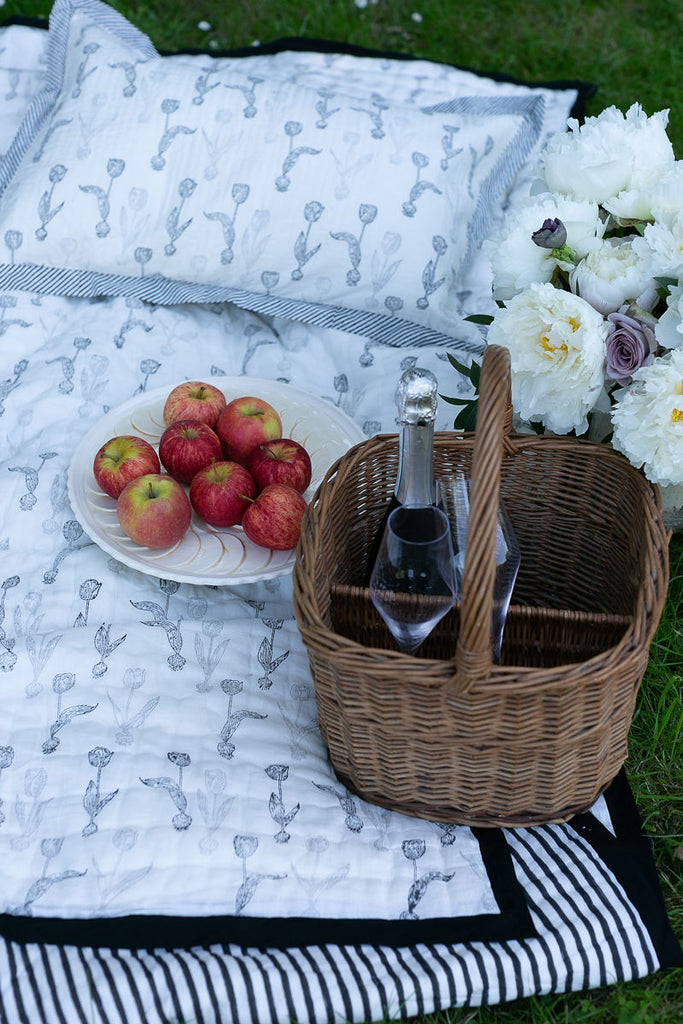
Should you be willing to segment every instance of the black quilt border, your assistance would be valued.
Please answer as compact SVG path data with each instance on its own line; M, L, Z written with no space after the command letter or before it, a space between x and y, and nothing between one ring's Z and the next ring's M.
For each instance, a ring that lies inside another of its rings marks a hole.
M326 945L409 947L419 944L512 941L536 936L523 888L517 880L503 829L472 829L479 843L481 853L500 913L462 918L445 917L420 920L356 919L322 919L276 916L265 918L219 915L207 917L184 917L168 915L133 915L113 918L75 919L0 915L0 933L7 941L86 947L126 949L185 949L216 944L281 949ZM625 891L648 931L662 968L683 967L683 952L669 921L650 839L644 833L640 816L624 768L604 793L616 836L589 812L576 815L567 824L588 842Z
M181 949L218 944L282 949L324 945L379 945L391 947L407 947L420 943L492 942L528 938L537 934L529 912L523 888L517 880L509 848L502 831L497 829L471 829L479 843L482 859L500 912L459 918L448 917L408 920L363 918L327 919L292 917L251 917L238 915L192 916L158 915L131 915L118 917L81 919L0 914L0 935L11 942L121 949Z

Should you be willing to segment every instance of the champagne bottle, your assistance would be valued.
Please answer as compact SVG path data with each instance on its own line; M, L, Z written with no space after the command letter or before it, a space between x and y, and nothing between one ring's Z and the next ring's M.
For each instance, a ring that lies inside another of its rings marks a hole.
M367 577L371 573L381 542L388 517L393 509L400 505L423 507L435 504L436 496L433 469L433 439L437 406L437 378L427 369L415 367L404 371L399 380L395 396L398 413L397 421L399 425L399 461L395 488L381 524L370 547L367 566Z

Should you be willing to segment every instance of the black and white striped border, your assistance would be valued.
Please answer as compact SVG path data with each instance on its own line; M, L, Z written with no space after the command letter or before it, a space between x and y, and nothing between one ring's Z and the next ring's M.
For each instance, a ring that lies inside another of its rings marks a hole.
M181 950L118 950L7 943L0 945L0 1021L9 1024L177 1024L292 1024L354 1024L430 1012L451 1006L492 1004L530 995L576 991L646 976L660 967L657 951L639 913L620 884L589 843L567 824L511 831L505 835L538 932L535 937L488 943L425 944L397 949L380 946L323 946L283 950L245 948L233 945Z

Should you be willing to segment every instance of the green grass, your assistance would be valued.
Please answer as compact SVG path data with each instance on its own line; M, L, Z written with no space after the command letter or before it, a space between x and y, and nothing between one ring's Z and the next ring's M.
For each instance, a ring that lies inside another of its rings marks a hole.
M683 7L678 0L622 1L617 7L609 0L577 0L555 4L533 0L368 0L366 9L359 9L353 0L184 0L116 0L112 4L150 36L160 50L214 47L219 49L240 47L289 36L332 39L372 48L399 51L439 61L509 74L530 81L566 79L580 79L596 84L598 92L590 104L589 114L613 104L623 109L638 100L649 114L666 107L671 109L670 136L677 153L683 155ZM48 17L50 0L6 0L0 14ZM202 20L211 24L211 31L203 32L197 26Z
M584 80L598 87L587 108L591 115L612 104L624 110L637 100L649 115L662 108L670 108L669 134L677 156L683 157L683 9L679 0L622 1L588 0L551 4L540 0L379 0L360 10L353 0L116 0L111 4L149 35L160 51L202 48L221 50L292 36L333 39L375 49L395 51L472 68L505 73L527 81ZM654 643L630 736L629 777L653 847L668 911L678 938L683 942L683 668L683 536L677 535L672 542L669 599ZM420 1024L677 1024L683 1019L683 970L663 971L643 980L583 993L529 999L481 1009L448 1010L418 1019ZM0 18L18 15L47 18L51 5L47 0L5 0ZM208 32L197 28L202 20L211 24Z

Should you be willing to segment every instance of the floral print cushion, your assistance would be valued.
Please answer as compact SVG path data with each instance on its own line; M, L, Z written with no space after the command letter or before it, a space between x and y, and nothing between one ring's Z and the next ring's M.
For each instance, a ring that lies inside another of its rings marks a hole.
M545 96L532 90L486 94L444 88L442 100L420 103L420 93L397 104L383 93L345 95L342 82L323 89L253 71L248 60L194 62L159 57L150 41L118 14L95 0L57 0L51 16L46 87L37 95L0 167L0 253L4 283L75 294L131 294L161 302L227 299L249 308L376 336L420 326L426 339L438 332L457 336L462 313L457 290L512 182L542 134Z

